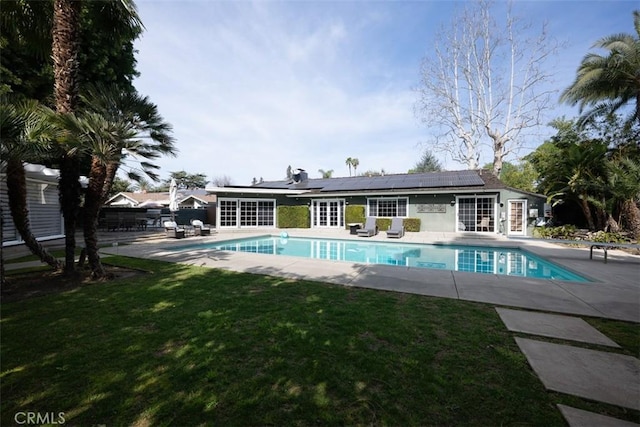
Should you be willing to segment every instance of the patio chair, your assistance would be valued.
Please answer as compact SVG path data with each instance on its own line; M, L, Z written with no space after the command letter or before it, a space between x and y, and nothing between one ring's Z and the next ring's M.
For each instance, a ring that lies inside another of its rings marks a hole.
M378 232L378 228L376 224L376 218L374 217L367 217L365 224L363 228L357 230L357 232L358 236L363 237L370 237L376 235Z
M483 230L489 231L490 223L490 217L482 217L480 222L477 225L476 231L481 231L479 230L485 231Z
M166 233L167 237L176 238L184 238L185 236L185 230L184 228L180 228L175 221L166 221L164 222L164 226Z
M210 235L211 233L211 229L209 225L208 224L204 224L201 220L193 219L192 218L191 223L191 224L194 228L194 235L198 236L199 235L203 236Z
M386 232L388 238L401 238L404 234L404 230L403 219L399 217L394 217L392 219L390 228Z

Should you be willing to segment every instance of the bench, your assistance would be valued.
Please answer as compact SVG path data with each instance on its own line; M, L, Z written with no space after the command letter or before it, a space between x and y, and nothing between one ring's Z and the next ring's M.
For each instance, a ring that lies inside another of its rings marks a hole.
M590 247L590 259L593 259L593 249L603 249L604 253L604 263L607 263L608 259L608 249L625 248L640 250L640 244L607 242L600 242L581 240L555 239L520 238L510 237L511 240L534 241L567 244L576 244Z

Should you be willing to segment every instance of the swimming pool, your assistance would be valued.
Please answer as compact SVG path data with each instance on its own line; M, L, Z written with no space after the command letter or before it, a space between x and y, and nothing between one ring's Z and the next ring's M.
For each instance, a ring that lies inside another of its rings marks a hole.
M515 248L504 248L457 245L435 245L379 242L367 240L347 240L267 236L248 238L211 243L175 247L174 250L207 249L300 257L311 259L321 259L368 264L378 264L481 273L534 278L539 279L553 279L577 282L589 282L590 280L526 251Z

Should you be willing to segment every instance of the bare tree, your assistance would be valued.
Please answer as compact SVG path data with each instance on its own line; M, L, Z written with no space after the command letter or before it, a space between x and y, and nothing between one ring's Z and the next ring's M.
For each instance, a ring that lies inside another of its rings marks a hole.
M216 187L224 187L229 186L233 184L233 182L232 178L226 175L220 175L222 176L217 176L212 178L212 184Z
M552 91L544 86L551 79L550 67L545 67L545 62L556 50L556 44L548 39L544 23L537 37L527 38L533 32L530 25L514 17L508 3L504 22L501 26L492 15L493 3L489 0L480 0L466 7L437 37L434 47L434 54L423 59L416 114L425 124L437 130L437 136L430 145L435 150L447 153L454 161L464 164L470 169L477 169L480 161L481 146L485 144L491 147L493 154L493 174L498 177L505 157L520 150L526 139L526 133L534 131L545 122L543 112L549 108Z

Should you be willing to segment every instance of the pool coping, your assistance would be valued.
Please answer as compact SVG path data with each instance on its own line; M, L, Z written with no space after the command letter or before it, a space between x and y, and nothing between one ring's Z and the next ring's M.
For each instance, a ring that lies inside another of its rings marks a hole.
M261 234L248 237L243 237L205 242L190 243L178 246L173 250L188 249L195 249L199 246L208 246L205 250L220 251L228 251L223 248L208 247L213 245L217 246L266 239L298 239L303 239L340 242L367 242L380 245L402 245L406 248L414 246L419 248L427 246L444 248L446 247L482 249L488 249L494 251L518 251L532 257L536 260L547 263L568 273L578 276L581 280L559 279L553 280L564 281L574 283L597 282L594 279L570 269L518 245L511 245L489 246L478 241L462 243L439 242L425 243L403 241L395 239L390 241L346 238L291 235L265 234ZM448 268L424 267L418 265L406 266L389 263L363 262L338 259L334 261L362 264L387 265L396 267L423 268L450 271ZM500 276L523 277L516 274L510 275L505 273L501 274L475 271L466 271L470 273L495 275ZM308 258L303 256L280 254L261 253L266 255L289 256L299 258ZM533 279L551 280L544 278L526 276ZM246 252L229 249L230 252ZM310 259L322 259L313 257Z
M192 237L188 239L165 239L107 248L101 252L136 257L141 257L239 272L263 274L300 280L310 280L348 286L449 298L560 313L599 317L640 323L640 257L616 250L610 251L608 264L603 264L602 255L589 259L589 249L573 247L538 241L510 240L503 236L470 235L458 233L409 233L394 242L403 243L473 245L523 249L594 281L587 283L570 282L550 279L544 280L519 277L428 269L424 268L365 264L262 254L204 250L193 250L177 253L170 249L192 243L207 243L269 235L280 235L281 229L247 231L221 231L211 236ZM290 237L310 237L346 240L358 240L366 238L350 235L348 230L286 229ZM388 241L384 233L366 239Z

